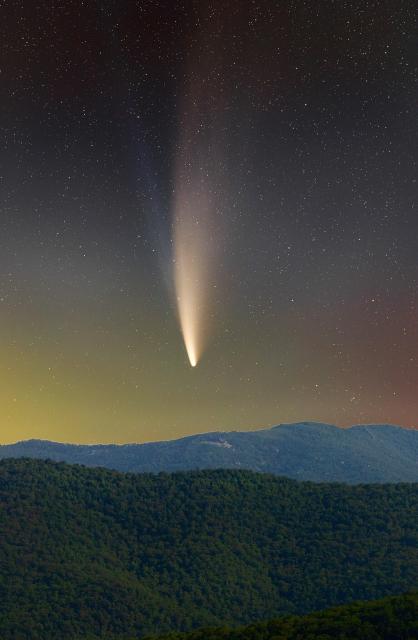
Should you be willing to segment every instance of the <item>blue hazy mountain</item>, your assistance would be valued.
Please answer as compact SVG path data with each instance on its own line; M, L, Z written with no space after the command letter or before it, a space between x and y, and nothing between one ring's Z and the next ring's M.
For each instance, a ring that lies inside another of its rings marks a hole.
M359 425L344 429L321 423L304 422L292 424L283 424L272 428L248 432L215 432L190 436L175 440L142 444L112 445L72 445L40 440L31 440L0 446L0 458L15 457L26 457L105 467L121 471L142 472L153 472L219 468L246 469L283 475L295 479L322 482L336 481L349 483L390 482L418 482L418 431L389 425Z

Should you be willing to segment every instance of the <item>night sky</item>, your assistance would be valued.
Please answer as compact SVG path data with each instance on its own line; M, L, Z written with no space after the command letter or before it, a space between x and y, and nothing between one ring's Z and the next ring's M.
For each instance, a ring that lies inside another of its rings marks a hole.
M36 437L75 442L118 442L158 440L204 431L260 428L282 422L314 420L342 425L382 421L416 427L418 411L418 218L414 203L416 191L416 64L414 31L416 3L412 0L370 0L165 2L160 1L46 2L1 3L0 321L0 442ZM174 281L173 221L182 206L191 206L208 242L202 269L208 276L204 319L205 347L196 368L190 366L177 317ZM187 192L193 179L203 185L206 201L199 192Z

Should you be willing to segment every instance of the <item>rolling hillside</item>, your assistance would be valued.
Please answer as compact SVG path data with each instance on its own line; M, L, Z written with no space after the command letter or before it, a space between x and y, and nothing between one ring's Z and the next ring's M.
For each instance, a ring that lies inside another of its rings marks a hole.
M346 485L305 483L247 471L206 471L171 474L128 474L57 463L20 459L0 462L0 637L4 640L18 639L98 637L128 637L208 626L243 624L288 613L302 613L356 600L402 594L418 585L418 485L408 484L350 486Z
M188 633L173 633L160 637L160 640L319 640L378 640L416 640L418 636L418 592L369 602L358 602L303 616L289 616L234 629L223 628L203 629Z

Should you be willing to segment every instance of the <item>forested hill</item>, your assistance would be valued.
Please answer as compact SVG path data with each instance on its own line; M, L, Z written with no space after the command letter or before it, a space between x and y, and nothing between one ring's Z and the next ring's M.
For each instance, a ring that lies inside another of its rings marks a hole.
M349 485L303 483L248 471L208 471L153 475L125 474L58 463L21 459L0 461L0 636L2 640L47 638L51 640L84 637L133 637L201 626L236 625L275 617L284 613L307 612L358 599L369 599L406 592L418 584L418 484Z
M121 471L152 472L220 468L247 469L287 476L295 479L322 482L345 482L350 483L381 482L418 482L418 431L389 425L360 425L345 429L325 424L305 422L281 425L268 429L249 432L216 432L191 436L172 441L141 444L113 445L72 445L39 440L31 440L0 446L0 458L13 457L26 457L63 461L90 466L101 466Z
M358 602L303 616L288 616L235 629L219 628L197 630L189 633L174 633L160 637L159 640L324 640L416 640L418 636L418 592L369 602Z

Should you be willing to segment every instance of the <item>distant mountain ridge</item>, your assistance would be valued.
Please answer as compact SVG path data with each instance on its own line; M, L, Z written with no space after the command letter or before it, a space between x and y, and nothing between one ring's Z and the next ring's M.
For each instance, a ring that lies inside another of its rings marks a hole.
M359 425L343 429L329 424L303 422L282 425L262 430L243 432L213 432L189 436L176 440L138 444L114 445L83 445L65 444L40 440L31 440L0 446L0 458L25 457L104 467L120 471L139 472L166 472L221 468L246 469L286 476L295 479L319 482L374 483L397 482L418 482L418 430L404 428L391 425Z

